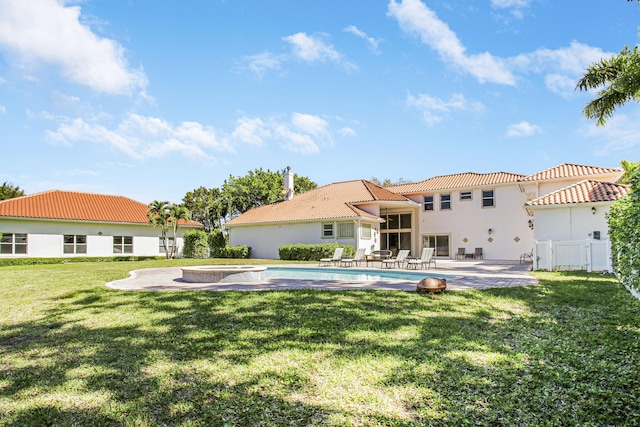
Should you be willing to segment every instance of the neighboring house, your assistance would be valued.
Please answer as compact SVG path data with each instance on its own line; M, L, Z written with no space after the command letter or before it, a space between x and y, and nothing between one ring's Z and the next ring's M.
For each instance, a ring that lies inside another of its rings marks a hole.
M147 216L148 205L125 197L118 196L55 190L0 201L0 257L42 257L109 256L123 255L154 256L164 255L164 249L160 238L161 230L150 225ZM179 252L182 245L182 234L185 229L202 228L201 224L194 221L189 221L180 225L177 243L171 236L170 245L176 244Z
M292 243L318 243L333 241L371 250L382 249L409 249L414 257L419 255L422 247L435 247L437 257L454 259L460 247L468 254L473 254L477 248L481 249L484 259L518 260L521 254L531 252L534 245L534 231L546 228L534 216L534 209L528 202L585 180L615 182L623 173L622 169L598 167L566 163L529 176L504 172L479 174L471 172L434 177L420 182L382 188L363 180L331 184L294 197L290 200L260 207L245 213L227 223L231 244L252 246L252 256L260 258L278 258L278 246ZM565 230L569 224L564 224L557 227ZM602 205L602 215L609 208Z
M400 212L417 210L418 204L404 197L365 180L357 180L331 184L299 194L289 200L266 205L250 210L226 223L231 245L246 245L252 247L252 257L275 259L279 258L278 248L283 245L298 243L312 244L323 243L337 243L352 246L356 248L363 247L373 250L380 247L381 225L388 217L381 212ZM403 217L395 216L395 224L404 221ZM285 188L285 194L291 194L290 188ZM284 180L292 187L292 180ZM405 226L411 229L412 223Z

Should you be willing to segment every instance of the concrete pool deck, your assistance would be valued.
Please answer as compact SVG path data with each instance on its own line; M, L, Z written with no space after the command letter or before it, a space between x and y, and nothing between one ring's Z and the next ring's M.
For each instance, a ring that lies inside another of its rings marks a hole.
M383 281L363 282L353 281L268 279L262 282L246 283L241 282L229 283L189 283L182 280L181 266L176 267L144 269L131 271L129 278L113 281L105 285L111 288L121 290L144 290L148 291L171 290L188 290L247 291L302 289L340 290L415 290L417 281ZM447 290L485 289L533 285L537 283L537 279L529 275L531 264L510 261L438 260L436 267L428 270L416 270L436 276L440 275L447 276ZM297 265L276 264L280 267L317 267L317 264ZM357 267L374 271L378 268ZM349 270L348 266L342 269Z

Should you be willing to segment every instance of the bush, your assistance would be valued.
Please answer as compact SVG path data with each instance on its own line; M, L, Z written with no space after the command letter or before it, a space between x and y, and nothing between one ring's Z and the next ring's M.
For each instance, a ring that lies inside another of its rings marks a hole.
M183 233L184 244L183 253L183 257L188 258L208 258L208 238L207 233L202 230L191 230Z
M220 248L212 248L212 257L217 258L222 258L245 259L249 259L251 255L251 247L245 246L227 246Z
M209 234L208 243L213 253L215 249L225 248L227 245L227 243L223 232L219 229L215 229Z
M70 263L93 262L111 262L134 261L154 260L165 259L165 256L113 256L111 257L75 257L53 258L0 258L0 266L36 265L43 264L63 264Z
M351 257L355 254L355 250L352 246L346 245L342 245L335 243L329 243L327 244L298 244L284 245L279 247L279 256L281 260L312 261L317 261L323 258L329 258L333 256L336 248L340 247L344 248L343 257Z

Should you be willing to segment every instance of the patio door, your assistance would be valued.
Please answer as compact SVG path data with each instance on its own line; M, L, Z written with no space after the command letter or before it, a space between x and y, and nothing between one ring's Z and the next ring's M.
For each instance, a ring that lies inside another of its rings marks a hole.
M405 214L387 214L381 216L387 221L381 225L381 237L380 248L384 250L391 250L395 256L399 250L404 249L411 250L411 243L412 239L411 228L411 216L410 212Z
M450 235L437 235L423 235L423 247L431 248L435 248L434 256L438 257L445 258L450 258L450 251L449 247Z

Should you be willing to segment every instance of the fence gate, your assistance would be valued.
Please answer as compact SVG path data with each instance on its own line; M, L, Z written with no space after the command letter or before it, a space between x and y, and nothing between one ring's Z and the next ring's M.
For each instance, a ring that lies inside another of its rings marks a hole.
M533 269L553 271L551 270L572 271L579 270L591 272L592 271L612 271L610 241L606 240L586 240L558 241L549 240L545 241L535 241L534 247L533 264Z

